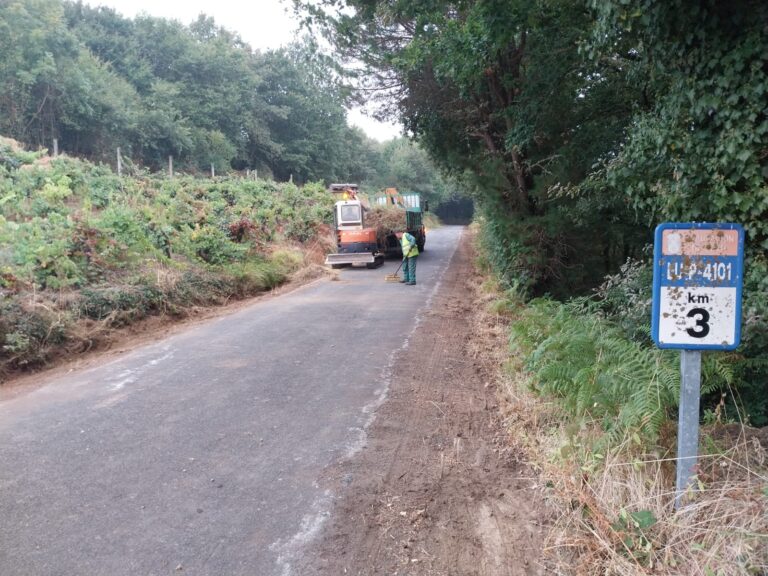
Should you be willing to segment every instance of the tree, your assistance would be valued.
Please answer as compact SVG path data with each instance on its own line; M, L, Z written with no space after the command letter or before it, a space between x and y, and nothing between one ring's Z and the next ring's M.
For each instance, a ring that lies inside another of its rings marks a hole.
M58 0L0 2L0 47L5 55L0 65L0 131L33 147L48 146L58 137L61 150L102 160L114 158L115 147L121 147L123 154L153 169L162 169L171 154L178 169L207 171L213 164L219 173L232 169L258 169L262 174L305 181L319 179L363 179L369 172L370 147L361 132L347 127L345 106L349 104L349 93L329 60L310 42L300 42L286 50L264 54L254 51L236 35L202 14L192 25L146 16L128 20L111 9Z
M286 179L292 174L297 181L304 182L313 180L340 181L359 180L365 178L367 169L362 152L367 146L364 135L346 124L346 112L344 107L348 102L345 86L340 82L334 70L310 41L294 44L290 49L267 52L260 60L259 73L263 80L261 91L267 103L282 113L271 116L268 121L269 130L282 149L280 156L273 164L274 174L281 179Z
M0 131L36 146L49 146L53 138L57 137L58 107L62 92L63 69L72 69L78 58L79 53L76 41L66 28L60 3L54 0L32 0L28 2L5 2L0 7L0 49L3 55L0 65Z
M407 138L397 138L386 142L375 144L375 150L378 157L375 161L376 167L375 173L364 182L367 188L378 191L388 187L397 187L405 191L419 192L435 208L443 201L461 196L460 188L455 179L445 177L432 161L426 151Z
M593 195L587 198L572 193L596 163L616 152L633 110L631 82L609 62L585 60L578 47L592 34L593 20L585 2L568 2L486 0L398 2L349 0L341 13L330 11L336 3L330 1L303 5L349 61L364 63L364 72L356 74L363 89L375 89L390 101L381 113L398 115L408 130L441 168L469 183L498 236L494 241L506 258L516 260L508 269L524 276L534 291L558 290L561 295L588 290L604 275L617 267L647 239L632 222L632 215L620 198ZM507 247L518 246L511 254Z

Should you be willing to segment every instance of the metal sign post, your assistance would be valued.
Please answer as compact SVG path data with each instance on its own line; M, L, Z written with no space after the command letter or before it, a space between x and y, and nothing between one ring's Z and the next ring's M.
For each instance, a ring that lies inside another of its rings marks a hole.
M743 278L744 231L740 224L663 223L657 227L655 236L652 335L659 349L681 349L681 383L678 430L678 446L675 509L682 506L682 497L694 478L697 461L701 368L701 352L705 350L733 350L739 345L741 321L741 297Z
M681 350L681 382L678 427L675 509L680 509L683 494L690 484L695 474L698 452L698 436L700 396L701 366L701 352L692 350Z

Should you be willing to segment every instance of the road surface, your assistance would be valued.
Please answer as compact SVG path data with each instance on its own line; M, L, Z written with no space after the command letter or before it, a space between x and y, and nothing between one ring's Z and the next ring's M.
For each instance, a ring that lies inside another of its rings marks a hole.
M3 576L126 575L161 575L168 574L278 576L290 574L306 546L324 527L334 496L318 482L323 470L361 449L374 409L385 399L395 356L414 335L415 318L426 310L462 234L460 227L446 227L430 232L426 252L419 259L417 287L385 283L384 278L398 263L390 260L381 270L344 269L338 282L322 281L278 298L266 299L241 311L204 324L91 369L61 377L0 402L0 572Z

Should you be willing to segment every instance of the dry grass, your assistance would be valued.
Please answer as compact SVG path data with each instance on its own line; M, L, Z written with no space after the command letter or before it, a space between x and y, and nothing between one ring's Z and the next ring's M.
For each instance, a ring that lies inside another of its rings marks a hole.
M339 271L330 269L326 266L314 263L307 263L291 275L290 279L291 285L296 286L305 284L322 277L326 277L333 281L339 281Z
M0 145L9 148L15 152L20 152L25 150L24 146L18 141L9 137L0 136Z
M562 511L549 536L546 548L553 571L559 574L609 574L622 575L651 574L724 575L765 574L768 567L768 511L765 493L765 452L761 445L743 444L719 454L709 454L701 457L702 462L725 471L721 478L708 483L699 481L696 491L690 493L687 504L678 514L673 511L674 489L673 459L632 456L632 449L626 446L609 455L597 466L572 461L568 462L552 455L541 466L543 476L551 482L553 503ZM647 527L634 522L633 514L650 514L655 523Z
M532 467L538 472L554 520L545 544L545 565L548 574L632 576L642 574L707 576L768 575L768 474L765 444L759 441L760 433L741 427L729 425L730 436L722 433L722 427L704 429L697 486L687 496L687 505L679 513L674 513L674 452L642 453L638 444L630 438L610 454L594 455L585 439L597 431L587 428L573 429L555 404L535 394L529 389L530 377L524 369L523 358L509 356L509 328L521 303L507 297L488 279L474 294L475 305L481 310L473 327L473 356L488 358L498 371L492 376L498 384L510 441L524 451Z
M7 342L0 356L0 386L11 376L22 372L51 366L80 354L110 347L115 342L143 335L233 301L253 297L287 282L292 287L297 287L324 276L338 281L338 272L322 266L329 243L326 234L305 245L295 244L270 245L267 263L250 265L244 264L241 270L233 266L228 273L212 271L189 275L189 270L179 263L165 263L149 260L144 263L143 281L136 285L118 274L111 275L108 286L89 287L87 291L68 289L55 292L31 289L17 292L12 296L16 306L5 309L0 316L0 340Z
M365 217L365 223L366 227L381 229L386 233L396 232L404 230L406 222L405 210L398 207L390 207L376 206L367 211Z
M318 226L315 237L310 241L307 242L301 247L304 253L304 259L306 264L316 264L323 265L327 254L335 252L337 247L334 232L329 226L322 224Z
M384 238L393 233L405 231L406 221L405 209L396 207L375 206L367 211L365 217L365 226L369 228L375 228L380 243L384 243Z

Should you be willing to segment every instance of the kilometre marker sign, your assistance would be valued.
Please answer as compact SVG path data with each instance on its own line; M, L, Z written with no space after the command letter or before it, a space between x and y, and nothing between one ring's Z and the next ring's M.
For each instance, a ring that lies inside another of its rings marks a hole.
M737 224L664 223L657 227L654 256L653 316L652 334L654 340L660 348L674 348L692 350L732 350L738 346L740 337L744 234L743 228Z

